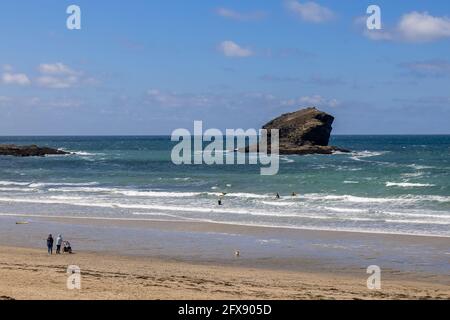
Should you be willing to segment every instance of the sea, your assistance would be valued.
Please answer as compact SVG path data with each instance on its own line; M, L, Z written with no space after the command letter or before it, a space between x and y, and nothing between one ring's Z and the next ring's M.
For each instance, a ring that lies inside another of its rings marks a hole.
M331 144L352 150L351 154L339 153L331 155L281 156L279 174L272 176L261 176L259 165L174 165L171 160L171 151L176 143L171 141L169 136L59 137L0 137L0 144L9 143L24 145L29 144L59 148L74 153L70 155L27 158L0 156L0 216L43 217L73 217L81 219L100 219L186 221L196 221L237 225L319 230L351 231L368 233L397 234L450 237L450 135L408 136L395 135L387 136L332 136ZM222 198L222 206L218 205L218 198ZM234 151L224 149L223 154Z

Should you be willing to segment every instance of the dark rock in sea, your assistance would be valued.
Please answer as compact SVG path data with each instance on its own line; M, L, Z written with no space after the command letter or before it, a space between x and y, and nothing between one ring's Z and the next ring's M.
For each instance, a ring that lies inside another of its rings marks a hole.
M270 129L279 129L279 153L287 155L292 154L306 155L307 154L332 154L336 152L342 152L347 153L351 151L349 150L333 146L328 146L334 120L334 117L313 107L290 113L284 114L263 126L263 129L268 130L269 142L270 144ZM250 146L245 149L245 152L258 152L258 146ZM270 150L270 146L267 148Z
M0 145L0 156L4 156L27 157L39 156L54 155L65 155L71 153L60 150L46 147L39 147L35 145L24 146L10 145Z

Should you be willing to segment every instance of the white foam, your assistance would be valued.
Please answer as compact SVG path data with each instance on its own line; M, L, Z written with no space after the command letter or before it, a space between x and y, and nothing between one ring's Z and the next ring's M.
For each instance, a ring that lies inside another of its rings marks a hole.
M296 161L287 157L282 157L279 159L287 163L293 163Z
M421 218L419 217L426 218L434 218L444 220L450 220L450 215L446 215L445 213L437 212L433 211L433 213L425 213L427 214L421 213L411 213L399 212L385 211L383 212L379 212L382 214L392 216L398 216L405 217L410 218L408 217Z
M417 172L413 173L407 173L400 175L406 178L415 178L423 176L424 173L422 172Z
M416 200L417 199L421 201L428 201L445 202L450 202L450 197L448 196L443 196L429 195L426 195L422 196L416 196Z
M244 215L259 216L284 217L306 218L315 219L331 219L330 217L293 214L288 214L277 212L260 212L237 208L232 208L228 209L216 207L214 206L210 208L195 206L171 206L159 204L155 205L139 204L128 204L113 202L105 202L95 201L95 199L90 199L75 197L54 196L43 199L7 198L0 198L0 202L5 202L47 204L57 204L78 206L122 209L145 210L152 210L178 212L210 213L223 213Z
M22 198L18 199L10 198L0 198L0 202L15 203L25 203L48 204L62 204L78 206L95 207L112 208L116 207L111 203L96 203L92 201L90 202L76 202L77 199L68 197L62 198L51 199L51 197L44 199L28 199ZM73 202L67 202L71 200Z
M366 150L360 152L352 153L352 155L351 159L358 161L363 161L363 159L373 157L379 156L383 155L387 153L387 151L370 151Z
M165 197L176 198L191 197L200 196L201 194L202 193L194 192L170 192L150 191L146 191L124 190L113 190L112 193L116 194L120 194L133 197L162 197L167 198Z
M346 208L328 207L324 207L324 209L331 211L343 213L368 213L368 210L362 209Z
M112 194L123 195L131 197L160 197L165 198L169 197L173 198L188 197L192 197L199 196L203 193L195 192L171 192L151 191L147 191L131 190L114 188L92 187L77 187L73 188L51 188L47 190L54 192L82 193L101 193Z
M303 197L308 200L321 201L340 201L344 202L365 203L413 203L423 201L449 202L450 202L450 196L421 195L405 195L397 197L385 198L380 197L380 198L363 197L348 195L340 195L318 194L305 194Z
M32 192L37 190L33 188L24 188L6 187L0 187L0 192Z
M88 156L105 155L102 153L93 153L85 151L76 151L64 149L60 149L63 151L80 156Z
M160 198L178 198L199 197L203 195L218 197L224 194L217 192L171 192L152 190L146 191L123 189L114 188L92 187L86 186L98 184L95 181L90 183L35 183L28 186L31 188L36 188L48 186L58 187L59 185L64 187L58 188L49 188L48 190L52 192L83 193L103 193L113 195L123 195L129 197ZM306 194L296 197L306 201L310 200L314 202L321 201L334 201L356 203L413 203L423 201L446 202L450 202L450 196L424 195L405 195L397 197L365 197L349 195L317 194ZM275 199L275 194L262 194L239 192L234 193L228 193L224 196L228 198L253 199ZM399 183L387 182L388 187L394 186L403 187L431 187L431 184L414 184L406 182ZM0 185L29 185L26 183L18 183L7 181L2 181ZM276 204L282 206L282 204Z
M26 186L30 185L30 182L23 182L7 181L0 181L0 185L5 186Z
M385 203L395 201L399 201L399 199L397 198L379 198L361 197L349 195L339 195L317 194L307 194L303 196L307 199L318 201L343 201L361 203Z
M284 207L289 206L294 206L298 204L294 202L285 202L269 201L262 201L260 202L267 205L276 206L280 206Z
M36 188L42 187L57 186L87 186L98 185L98 183L96 182L77 183L63 182L46 182L44 183L32 183L28 186Z
M271 198L275 198L275 195L260 194L248 193L227 193L226 196L227 197L247 198L250 199L260 199Z
M114 189L98 187L99 188L93 187L68 187L64 188L49 188L48 191L53 192L61 192L66 193L64 192L71 193L103 193L101 192L108 193L112 193Z
M147 191L131 190L114 188L92 187L76 187L72 188L51 188L47 190L54 192L93 193L99 193L116 194L123 195L131 197L150 197L173 198L196 197L203 195L216 196L222 196L222 193L214 192L176 192L154 191ZM228 193L224 196L228 197L261 199L268 198L274 198L274 195L261 194L247 193ZM215 190L219 188L215 187L211 188Z
M333 151L333 153L331 154L336 155L348 155L348 152L337 151Z
M425 187L433 187L436 185L432 184L415 183L405 182L399 182L401 183L393 182L386 182L386 186L389 187L401 187L406 188Z
M410 164L412 165L408 165L406 166L417 170L433 169L436 167L430 166L420 165L414 164Z
M60 204L89 207L95 207L120 209L155 210L158 212L146 213L134 212L133 215L163 215L163 211L175 212L211 213L218 214L223 213L256 216L277 217L306 218L316 220L336 220L335 216L322 215L318 214L307 214L254 211L237 208L233 208L227 209L215 207L210 208L189 206L146 205L144 204L127 204L112 202L97 202L93 199L89 199L78 197L53 196L45 199L22 199L0 198L0 201L5 202L33 203L44 204ZM449 224L450 222L438 221L426 219L430 217L424 215L422 220L387 220L382 218L360 217L338 217L339 220L348 221L382 222L409 223L437 224L444 225ZM352 213L364 212L364 210L326 207L325 209L333 211ZM178 218L189 219L189 217L175 216Z

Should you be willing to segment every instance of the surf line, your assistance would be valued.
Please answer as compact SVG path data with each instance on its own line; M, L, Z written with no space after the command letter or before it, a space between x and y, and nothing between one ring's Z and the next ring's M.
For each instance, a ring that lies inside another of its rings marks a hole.
M279 170L279 129L273 129L269 130L262 129L258 130L254 129L226 129L225 134L220 130L213 128L203 131L203 121L194 121L194 130L193 134L187 129L180 128L173 131L171 137L171 141L178 142L173 148L171 154L171 159L174 164L179 165L200 165L204 164L209 165L260 165L260 175L276 175ZM209 144L204 147L204 142L210 142ZM268 142L270 137L270 145Z

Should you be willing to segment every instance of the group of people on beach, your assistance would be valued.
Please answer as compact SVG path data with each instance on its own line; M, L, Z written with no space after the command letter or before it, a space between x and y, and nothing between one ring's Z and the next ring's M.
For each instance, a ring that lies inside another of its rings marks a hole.
M71 254L72 250L71 245L69 241L64 241L62 236L60 233L56 239L56 254L61 254L61 248L63 245L63 252ZM47 244L48 254L51 255L53 254L54 242L55 242L53 237L50 233L47 239Z

